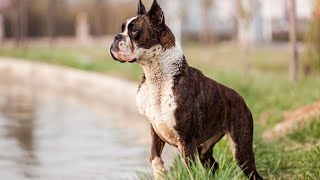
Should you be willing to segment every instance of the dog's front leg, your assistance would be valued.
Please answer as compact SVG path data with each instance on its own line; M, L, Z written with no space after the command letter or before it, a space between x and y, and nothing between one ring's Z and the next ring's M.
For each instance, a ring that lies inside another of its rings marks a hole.
M161 158L162 151L164 147L165 143L156 133L154 130L152 124L151 127L151 132L152 142L151 151L150 160L152 164L153 172L155 179L164 179L164 178L166 171L164 164Z

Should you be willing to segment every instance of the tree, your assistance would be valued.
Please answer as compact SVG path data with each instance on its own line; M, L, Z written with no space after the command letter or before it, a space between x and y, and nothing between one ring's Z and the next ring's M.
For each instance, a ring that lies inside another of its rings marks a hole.
M103 0L95 0L93 6L93 12L95 12L94 15L93 19L93 23L95 34L95 35L99 36L102 35L102 20L101 20L103 12L104 3Z
M28 34L28 0L13 0L12 3L11 12L12 32L15 38L15 42L16 46L21 46Z
M238 37L239 21L239 12L241 7L240 6L240 0L235 0L235 2L234 11L232 16L233 26L232 38L235 43L238 41Z
M298 53L297 48L296 23L296 4L295 0L290 0L289 7L289 12L290 30L290 37L291 49L291 53L290 72L290 77L291 81L297 81L298 77Z
M56 16L57 11L57 6L58 0L49 0L47 4L47 34L50 40L50 42L51 46L53 42L56 34L55 28L56 26L57 17Z
M199 34L199 38L201 42L206 43L210 43L211 39L212 30L209 25L210 24L209 19L209 15L210 9L212 5L214 2L214 0L203 0L201 1L202 11L202 27Z
M11 33L15 40L15 45L18 46L20 41L19 30L19 21L17 9L18 5L18 0L13 0L11 3L10 11L11 27Z
M2 14L0 12L0 44L1 44L5 36L4 33L5 35L4 21Z
M246 59L244 63L243 76L245 80L249 80L250 64L250 52L252 44L252 35L251 28L253 17L254 1L252 0L237 0L237 5L236 3L237 11L237 18L238 16L237 23L237 35L238 43L242 45L244 48Z
M19 12L20 26L20 35L21 39L20 44L25 42L28 35L28 0L20 0Z
M306 37L307 39L307 53L305 59L304 66L303 64L304 73L307 75L312 70L320 71L320 0L315 0L315 3L313 17L310 23L309 30Z

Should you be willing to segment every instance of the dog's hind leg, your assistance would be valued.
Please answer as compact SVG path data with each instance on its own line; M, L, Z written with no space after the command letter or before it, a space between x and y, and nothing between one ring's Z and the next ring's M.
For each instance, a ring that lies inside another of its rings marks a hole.
M177 145L180 152L181 158L181 160L189 174L191 180L193 180L194 179L189 167L190 163L192 163L195 157L197 150L196 152L197 147L195 142L187 143L182 140L179 140L179 143Z
M219 165L218 164L214 158L213 155L213 148L218 141L225 135L225 132L221 131L203 143L198 146L198 149L199 157L204 167L211 168L212 168L213 172L217 170Z
M263 179L258 173L256 169L255 162L254 154L252 145L253 137L253 123L252 116L249 110L247 110L247 112L242 114L244 115L243 116L239 115L237 120L232 122L231 127L230 125L229 139L231 140L231 144L233 155L235 158L239 167L240 167L246 176L251 180L261 180Z
M165 143L156 133L151 124L151 132L152 142L151 151L150 160L152 164L153 172L155 179L159 180L164 179L164 178L166 171L164 164L161 158L161 156Z

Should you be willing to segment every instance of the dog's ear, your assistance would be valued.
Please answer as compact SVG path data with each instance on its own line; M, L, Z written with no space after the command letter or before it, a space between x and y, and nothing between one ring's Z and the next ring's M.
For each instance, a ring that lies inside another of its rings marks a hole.
M141 0L139 0L138 8L137 13L138 15L142 15L146 14L146 10L144 5Z
M152 23L157 26L160 25L164 24L165 22L164 14L162 10L156 0L154 0L150 10L149 11L147 15L149 16Z

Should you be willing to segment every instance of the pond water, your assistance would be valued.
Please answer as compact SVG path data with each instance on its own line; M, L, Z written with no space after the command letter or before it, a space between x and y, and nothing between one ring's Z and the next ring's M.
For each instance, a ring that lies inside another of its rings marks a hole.
M19 179L67 179L138 179L136 171L145 172L151 172L149 160L149 145L144 145L136 143L136 136L123 129L119 129L112 126L113 120L90 109L90 107L62 99L43 100L36 97L21 96L16 94L12 95L0 95L0 179L12 180Z

